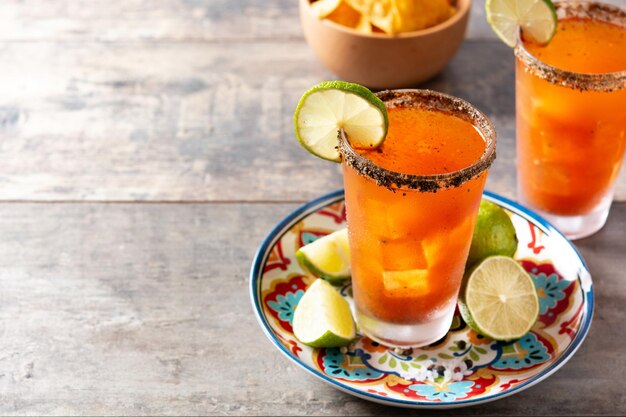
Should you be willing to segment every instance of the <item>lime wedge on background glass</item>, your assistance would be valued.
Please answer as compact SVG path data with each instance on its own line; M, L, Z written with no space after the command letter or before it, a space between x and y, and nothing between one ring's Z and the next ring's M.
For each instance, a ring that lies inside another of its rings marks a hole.
M463 318L470 327L483 335L495 340L506 341L520 338L530 330L536 321L539 313L539 304L533 280L518 262L509 257L501 256L493 256L484 260L471 270L465 281L459 297L459 309Z
M318 84L309 90L301 97L294 115L295 132L298 140L303 147L313 154L321 158L337 162L342 159L338 150L338 131L343 127L352 145L358 148L374 148L380 146L385 139L388 127L387 111L384 103L366 88L357 84L339 81L326 81Z
M293 328L295 337L303 343L313 347L336 347L348 345L356 336L356 328L353 320L348 302L325 280L317 279L307 290L296 307L293 320Z
M334 284L339 284L343 282L351 276L351 271L350 252L348 238L348 230L345 228L317 239L313 242L300 248L296 253L297 258L305 268L309 270L312 274L326 279Z
M521 28L523 35L536 43L543 44L547 44L555 34L557 22L557 16L554 6L550 0L487 0L485 4L487 21L498 36L510 47L515 47L517 40L518 28Z

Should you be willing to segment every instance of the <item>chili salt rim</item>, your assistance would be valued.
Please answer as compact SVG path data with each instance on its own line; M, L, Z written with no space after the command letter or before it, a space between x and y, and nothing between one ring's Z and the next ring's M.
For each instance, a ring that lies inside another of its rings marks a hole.
M340 129L338 134L339 144L339 149L346 163L360 174L375 181L377 185L386 187L390 189L397 189L402 187L423 192L436 192L441 189L457 187L479 175L487 169L495 159L496 137L495 129L483 113L464 100L445 94L430 90L404 89L402 90L386 90L375 94L385 103L387 108L406 107L421 107L432 110L442 111L472 123L477 128L487 143L485 150L481 157L471 165L460 170L442 174L422 175L404 174L383 168L356 152L351 146L344 130Z
M553 84L583 91L612 92L626 88L626 70L622 71L606 73L582 73L560 69L545 63L530 53L523 45L520 31L514 51L516 56L525 66L525 71ZM554 2L559 19L572 17L588 18L614 24L626 28L626 10L613 5L597 2Z

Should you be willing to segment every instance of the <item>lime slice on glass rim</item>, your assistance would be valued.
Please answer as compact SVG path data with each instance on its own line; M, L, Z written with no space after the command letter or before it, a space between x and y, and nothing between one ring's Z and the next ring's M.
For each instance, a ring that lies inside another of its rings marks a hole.
M494 340L507 341L520 338L530 330L538 318L539 304L535 287L532 279L519 263L512 258L504 256L493 256L485 259L469 272L465 278L464 285L459 296L459 309L463 318L468 325L477 332Z
M356 336L356 328L348 302L326 281L318 278L305 292L295 309L293 320L293 328L295 337L303 343L313 347L338 347L348 345Z
M537 43L542 44L547 44L552 38L556 32L557 16L555 8L550 0L487 0L485 4L487 20L493 30L509 47L515 47L517 41L518 31L520 27L524 36Z
M347 280L351 275L351 269L350 252L348 238L348 230L345 228L322 237L309 244L302 247L296 252L296 257L305 268L309 270L312 274L325 279L336 285L340 284Z
M369 90L361 85L340 81L326 81L318 84L304 93L299 102L294 115L295 132L298 140L303 147L313 154L323 159L339 162L341 158L338 148L338 132L343 127L352 145L357 148L375 148L381 145L386 136L388 125L387 111L384 103Z

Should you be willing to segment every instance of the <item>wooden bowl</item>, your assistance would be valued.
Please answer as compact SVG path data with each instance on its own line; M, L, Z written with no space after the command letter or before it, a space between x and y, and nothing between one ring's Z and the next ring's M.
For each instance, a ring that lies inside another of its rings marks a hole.
M328 68L344 80L361 84L374 89L409 87L432 78L444 68L459 48L464 38L471 4L471 0L457 0L456 5L457 11L451 18L431 28L391 36L377 33L365 34L328 20L318 18L312 11L309 0L299 0L300 18L306 40L320 61Z

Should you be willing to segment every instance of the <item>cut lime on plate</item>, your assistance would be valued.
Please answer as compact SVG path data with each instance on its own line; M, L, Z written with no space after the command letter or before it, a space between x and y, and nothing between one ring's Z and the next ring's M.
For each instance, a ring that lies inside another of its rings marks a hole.
M485 4L487 21L498 36L510 47L515 47L517 41L518 31L520 27L523 34L531 40L540 44L547 44L552 38L556 32L557 16L555 8L550 0L487 0Z
M343 128L352 145L357 148L374 148L380 146L385 139L388 127L388 121L386 107L382 101L366 88L357 84L339 81L327 81L318 84L306 92L299 101L294 116L295 131L298 140L303 147L313 154L321 158L337 162L342 159L338 149L338 131Z
M314 275L318 277L324 278L334 284L339 284L343 282L351 276L351 267L350 252L348 238L348 230L345 228L322 237L302 247L296 252L296 256L300 263Z
M338 347L348 345L356 336L356 329L348 302L325 280L317 279L306 291L296 307L293 319L293 328L295 337L303 343L313 347Z
M518 262L509 257L501 256L494 256L485 259L469 272L459 298L459 309L463 318L470 327L483 335L495 340L506 341L517 339L526 334L532 327L537 319L539 311L539 304L533 280Z
M471 266L488 257L496 255L513 256L517 250L518 242L515 228L510 218L503 208L486 200L482 200L480 204L478 215L475 226L467 262L467 266Z

